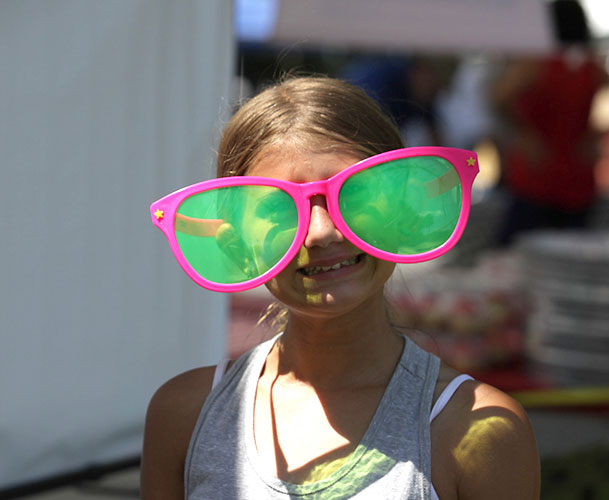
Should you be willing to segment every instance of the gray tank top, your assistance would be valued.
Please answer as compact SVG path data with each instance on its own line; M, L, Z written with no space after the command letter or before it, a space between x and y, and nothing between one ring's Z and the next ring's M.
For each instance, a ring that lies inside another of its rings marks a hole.
M253 435L253 421L254 401L258 380L268 354L276 339L271 339L239 358L208 397L201 411L191 439L185 466L185 492L187 500L285 500L296 498L303 500L381 499L430 500L431 488L430 428L429 424L432 398L441 361L406 339L403 353L372 420L360 443L340 468L320 481L303 484L293 484L282 481L263 468L259 461Z

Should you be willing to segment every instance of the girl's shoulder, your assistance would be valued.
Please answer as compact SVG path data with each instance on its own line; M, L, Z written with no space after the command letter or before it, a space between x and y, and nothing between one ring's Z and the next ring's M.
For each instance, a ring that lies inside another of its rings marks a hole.
M204 403L214 386L235 362L231 360L218 365L196 368L182 373L170 379L157 389L150 401L146 416L146 428L152 431L156 425L160 425L165 434L170 429L174 442L186 451L193 430Z
M432 423L432 452L440 463L447 476L451 476L453 491L438 492L442 498L489 498L500 499L517 498L528 499L539 498L539 461L535 439L528 417L521 405L510 396L490 385L472 379L462 383L443 410ZM444 366L440 370L435 396L437 397L458 372ZM441 478L434 478L434 486L438 482L447 483Z
M216 366L208 366L190 370L173 377L157 389L150 401L147 413L147 421L149 417L176 420L175 424L184 424L184 420L189 421L187 417L194 413L198 416L203 403L211 390Z
M157 389L150 401L146 415L141 472L142 499L166 499L183 498L183 483L184 465L191 435L204 402L211 391L216 366L192 369L172 378Z

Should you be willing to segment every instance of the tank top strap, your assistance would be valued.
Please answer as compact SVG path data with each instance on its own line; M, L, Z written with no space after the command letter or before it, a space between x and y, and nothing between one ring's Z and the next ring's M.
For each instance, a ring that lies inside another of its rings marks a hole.
M444 408L461 384L469 380L475 380L469 375L465 374L461 374L452 379L452 380L442 392L435 403L432 409L430 415L429 420L430 424Z
M218 364L215 369L215 370L212 382L212 390L217 386L222 379L226 371L227 366L230 360L227 358L223 358Z

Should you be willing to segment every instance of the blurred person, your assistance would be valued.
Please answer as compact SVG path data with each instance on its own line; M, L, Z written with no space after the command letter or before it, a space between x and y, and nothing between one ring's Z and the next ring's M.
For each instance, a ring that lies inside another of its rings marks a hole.
M539 466L535 440L527 417L520 405L499 390L456 372L395 328L389 319L383 289L397 262L416 262L442 254L454 245L463 231L471 186L477 171L475 152L446 148L404 148L397 127L361 89L328 77L298 77L275 83L243 105L226 126L218 150L218 178L174 192L151 205L152 220L166 235L181 266L196 283L215 291L237 291L264 284L282 305L277 317L279 334L232 362L191 370L168 381L153 396L147 413L141 473L142 499L348 499L537 499L539 494Z
M442 143L438 123L438 114L437 103L440 87L440 79L436 70L430 62L423 58L413 58L410 63L406 84L408 95L408 107L406 118L400 128L403 140L408 147L417 146L438 145Z
M508 63L504 72L500 74L491 89L491 101L508 126L508 137L502 147L503 184L508 195L508 205L504 222L499 238L501 244L509 244L519 232L536 228L554 228L585 227L590 210L596 199L594 168L598 152L598 135L590 126L590 112L594 96L607 79L590 46L590 35L584 11L576 0L555 0L548 5L560 48L549 56L516 59Z
M406 146L438 145L442 143L439 134L436 101L439 92L440 82L436 70L430 62L424 58L415 56L408 57L392 56L366 56L357 58L341 70L341 77L350 83L360 87L380 104L382 109L394 119Z
M459 61L450 83L438 96L438 111L440 134L445 145L459 148L472 149L481 141L490 139L493 134L493 118L486 93L490 82L493 77L494 65L490 60L481 56L469 56Z

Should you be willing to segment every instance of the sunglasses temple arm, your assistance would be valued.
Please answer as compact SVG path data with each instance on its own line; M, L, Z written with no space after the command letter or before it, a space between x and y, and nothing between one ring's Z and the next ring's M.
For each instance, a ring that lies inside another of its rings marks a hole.
M175 227L176 231L193 236L204 237L215 237L219 227L225 222L221 219L203 219L195 218L179 214L176 214L175 221Z

